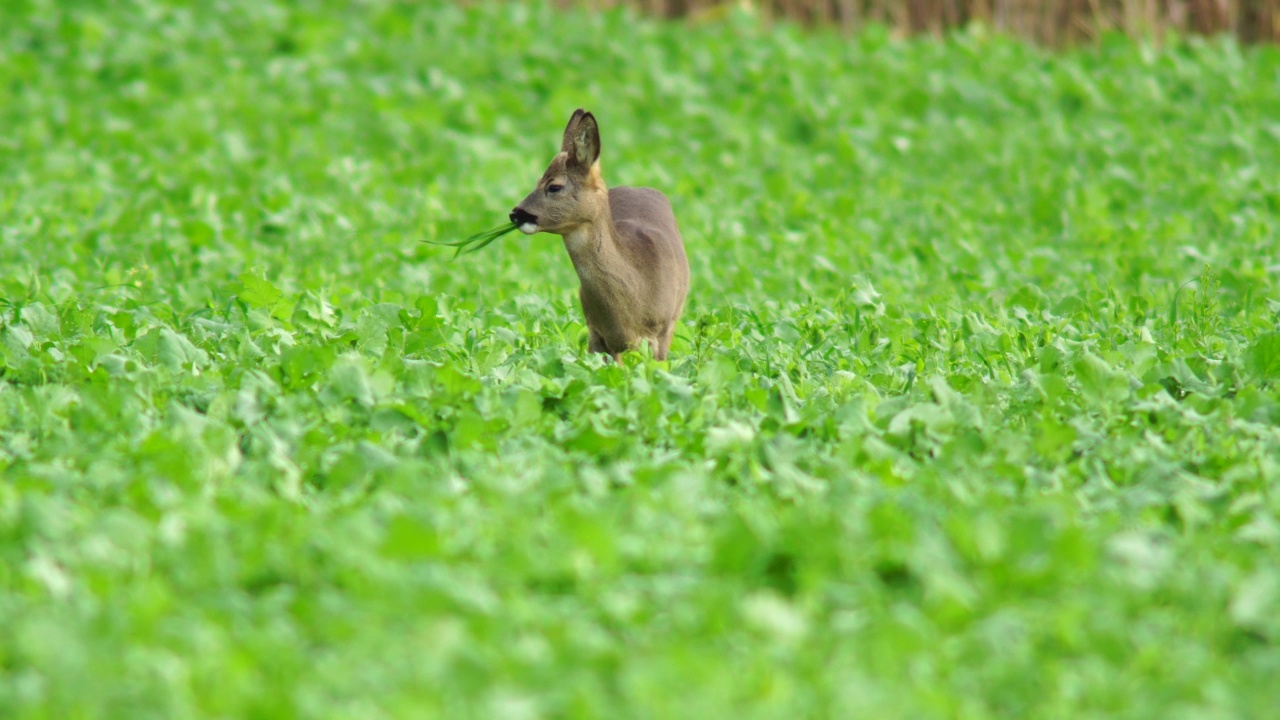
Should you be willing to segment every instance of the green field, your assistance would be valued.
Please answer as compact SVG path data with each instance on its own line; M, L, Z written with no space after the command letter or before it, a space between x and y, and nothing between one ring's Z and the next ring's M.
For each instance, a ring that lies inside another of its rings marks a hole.
M1265 718L1280 699L1280 50L1184 39L1161 49L1121 39L1061 54L973 31L940 42L763 27L742 14L695 26L519 5L362 2L137 3L7 3L0 11L0 718L157 718ZM631 353L620 367L587 353L574 272L558 237L514 235L450 263L445 242L497 224L538 179L577 106L598 115L609 182L660 187L673 199L693 268L691 297L668 363Z

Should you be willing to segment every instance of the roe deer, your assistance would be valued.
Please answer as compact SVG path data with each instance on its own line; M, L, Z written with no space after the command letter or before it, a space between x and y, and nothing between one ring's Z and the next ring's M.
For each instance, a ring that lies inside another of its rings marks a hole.
M656 359L666 359L677 320L682 312L689 286L689 267L670 201L660 192L651 188L629 187L607 188L601 174L599 160L601 146L597 121L591 113L576 109L564 132L562 146L533 191L510 212L510 219L525 235L543 231L561 235L580 282L579 294L590 335L589 351L611 354L616 363L624 351L634 349L647 340Z

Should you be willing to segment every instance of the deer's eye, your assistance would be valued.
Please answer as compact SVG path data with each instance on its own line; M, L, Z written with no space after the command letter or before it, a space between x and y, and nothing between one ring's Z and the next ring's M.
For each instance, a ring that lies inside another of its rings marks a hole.
M546 190L548 194L555 194L561 192L564 188L564 186L560 184L551 184L547 186Z

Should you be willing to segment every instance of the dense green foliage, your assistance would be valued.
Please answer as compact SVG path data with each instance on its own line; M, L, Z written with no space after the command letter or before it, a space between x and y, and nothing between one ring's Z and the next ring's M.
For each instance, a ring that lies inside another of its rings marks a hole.
M0 23L0 718L334 717L1131 718L1253 717L1280 698L1280 390L1280 184L1280 54L1196 40L1158 51L1122 40L1059 56L981 34L900 43L873 29L852 40L733 19L693 26L511 6L470 8L391 3L244 3L5 3ZM450 263L447 242L497 224L536 181L576 106L600 117L607 180L660 187L673 198L691 257L694 289L668 364L634 354L617 367L587 354L574 274L557 237L514 235Z

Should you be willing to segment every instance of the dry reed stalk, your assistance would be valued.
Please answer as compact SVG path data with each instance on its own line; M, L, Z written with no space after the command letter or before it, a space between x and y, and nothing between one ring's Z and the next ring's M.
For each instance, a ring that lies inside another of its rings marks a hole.
M781 18L803 23L837 25L849 33L868 22L884 23L900 33L925 33L936 34L977 21L995 29L1052 45L1062 45L1091 40L1108 31L1120 31L1132 36L1159 37L1171 31L1180 34L1231 34L1246 42L1280 42L1280 0L555 0L557 5L599 8L629 5L645 13L675 18L699 15L721 5L746 3L766 19Z

